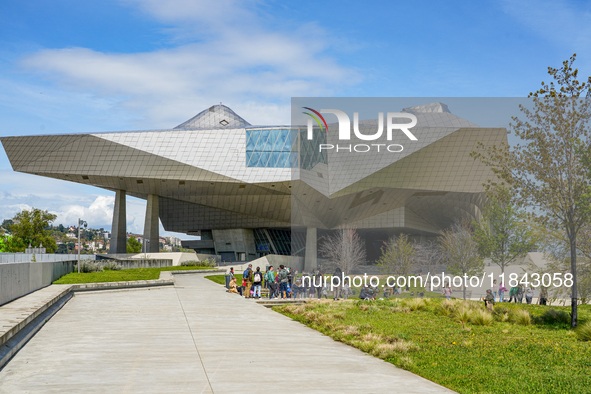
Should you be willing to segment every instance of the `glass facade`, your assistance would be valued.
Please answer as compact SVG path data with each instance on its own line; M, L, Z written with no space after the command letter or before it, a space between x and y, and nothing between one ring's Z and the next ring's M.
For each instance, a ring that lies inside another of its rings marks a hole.
M327 164L327 155L326 150L320 151L320 144L326 144L326 133L324 129L314 128L312 141L307 139L307 129L300 130L301 149L300 156L301 168L305 170L311 170L316 164L320 163Z
M275 129L246 129L246 167L253 167L276 168L297 168L300 164L302 169L311 170L316 164L320 163L327 164L327 156L326 151L320 152L319 145L326 143L326 134L324 129L315 128L312 141L307 139L307 129L296 129L279 128Z
M290 230L272 229L254 229L253 231L257 253L261 255L269 254L290 255L292 252L292 242L296 241L298 248L303 248L305 240L305 233L303 239L299 236L297 240L293 240L293 234Z
M298 166L297 145L297 139L298 129L277 128L279 129L246 129L246 167L291 168Z

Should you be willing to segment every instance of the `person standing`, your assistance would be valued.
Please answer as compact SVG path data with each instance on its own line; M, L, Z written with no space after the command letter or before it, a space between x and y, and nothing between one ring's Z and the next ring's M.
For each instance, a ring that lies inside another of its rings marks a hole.
M260 267L257 267L255 272L253 274L253 284L254 290L253 297L256 298L261 298L261 289L263 278L263 274L260 270Z
M270 266L267 273L266 280L269 290L269 299L273 299L275 296L276 291L277 287L275 281L275 275L273 266Z
M346 279L344 284L343 285L342 293L343 295L344 300L347 300L351 290L348 279Z
M284 299L288 297L288 283L289 279L288 277L288 273L284 266L285 265L280 265L280 269L277 276L279 281L281 298Z
M519 283L516 296L516 300L517 298L519 299L519 303L522 303L524 294L524 286L520 284Z
M243 273L243 278L245 282L245 289L244 294L245 298L249 298L250 297L250 293L253 282L253 277L252 264L249 264L247 268Z
M339 300L341 295L341 291L342 285L341 280L343 279L342 270L338 267L337 267L331 279L331 286L333 289L333 300ZM338 278L339 285L338 286L334 286L333 278L335 277Z
M504 294L507 290L507 289L504 284L504 282L502 282L499 287L499 302L504 302Z
M495 301L496 303L496 299L499 288L499 285L497 283L497 279L493 280L493 284L492 293Z
M548 293L546 289L542 288L541 288L539 296L539 304L542 305L547 305Z
M324 281L324 277L323 274L317 273L316 276L319 281L319 283L316 283L316 287L317 297L319 299L321 299L322 294L322 290Z

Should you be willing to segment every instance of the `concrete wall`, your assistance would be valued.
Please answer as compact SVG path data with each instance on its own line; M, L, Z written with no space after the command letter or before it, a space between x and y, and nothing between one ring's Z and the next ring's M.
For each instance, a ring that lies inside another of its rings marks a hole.
M258 266L264 271L268 266L273 265L276 271L282 263L284 266L289 267L294 271L302 272L304 264L304 260L303 257L279 255L266 255L255 260L243 263L241 262L236 262L239 264L233 264L225 265L221 268L229 272L231 267L234 268L234 272L237 274L241 274L247 268L249 264L252 264L254 269Z
M38 262L51 262L73 260L77 260L77 254L42 254L20 253L0 253L0 263L14 263L31 262L33 258ZM80 259L89 259L93 260L97 257L93 253L92 255L82 254Z
M212 230L213 238L215 245L215 250L217 254L233 252L236 259L239 259L238 253L244 253L245 260L251 260L256 257L256 250L254 242L253 229L228 229L226 230Z
M73 271L75 260L70 261L48 262L5 263L0 265L0 306L15 299L47 286L64 275Z
M142 259L143 260L145 256L147 260L151 260L155 259L160 260L164 259L168 260L172 260L172 266L180 266L182 262L187 261L194 260L201 261L205 260L209 258L213 258L219 261L219 256L213 255L191 253L179 252L163 252L159 253L151 253L143 254L145 253L131 254L109 254L104 256L120 260Z

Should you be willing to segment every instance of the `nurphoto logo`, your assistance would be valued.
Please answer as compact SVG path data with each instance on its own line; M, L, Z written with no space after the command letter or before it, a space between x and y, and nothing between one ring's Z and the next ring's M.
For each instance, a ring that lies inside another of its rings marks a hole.
M339 130L338 136L340 141L346 141L351 140L351 124L349 116L345 112L335 109L322 109L318 111L308 107L302 107L311 112L302 112L310 117L307 124L307 140L313 140L314 119L322 131L328 131L328 126L326 121L322 114L325 113L333 114L337 117ZM393 131L398 130L402 131L411 141L417 141L417 137L409 130L417 124L417 119L415 115L410 113L394 112L388 112L386 118L386 137L388 141L392 141ZM336 153L341 150L352 152L353 151L363 153L371 151L374 147L379 153L383 147L390 152L402 152L403 146L399 144L365 144L347 145L343 146L331 144L326 144L320 143L318 151L336 149ZM384 130L384 112L378 112L378 128L376 132L372 134L363 134L359 128L359 113L354 111L353 130L356 138L363 141L375 141L382 137ZM394 123L395 118L398 122L401 119L410 119L409 123Z

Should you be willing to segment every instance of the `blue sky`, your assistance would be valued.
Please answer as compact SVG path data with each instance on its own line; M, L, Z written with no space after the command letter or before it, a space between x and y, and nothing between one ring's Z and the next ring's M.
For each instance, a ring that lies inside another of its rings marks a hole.
M307 1L252 1L126 0L78 1L70 0L0 2L0 136L129 130L173 127L213 104L223 101L252 124L288 124L290 120L290 100L291 96L392 97L521 97L538 88L541 81L548 81L547 66L557 67L576 51L581 78L591 76L591 3L587 1L415 1L411 2ZM73 224L80 215L93 227L110 227L113 194L105 190L13 172L4 151L0 147L0 219L12 217L18 210L34 206L58 213L58 223ZM129 231L142 232L145 204L142 200L128 199Z

